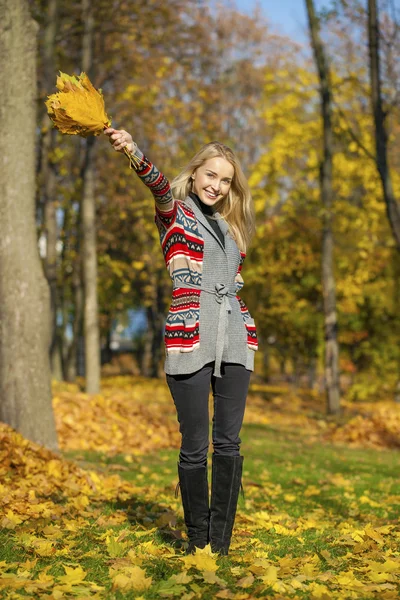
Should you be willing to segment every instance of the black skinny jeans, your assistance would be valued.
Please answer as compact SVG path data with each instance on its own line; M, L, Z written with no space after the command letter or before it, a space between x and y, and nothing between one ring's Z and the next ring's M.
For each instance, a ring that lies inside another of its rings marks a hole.
M213 377L214 363L209 363L199 370L193 373L182 375L166 375L167 381L176 407L182 440L179 458L179 464L184 468L193 468L206 465L209 445L209 417L208 402L211 383L214 400L214 413L212 427L212 440L215 454L238 456L241 440L239 436L243 420L247 395L251 372L242 365L233 363L222 363L221 372L222 378Z

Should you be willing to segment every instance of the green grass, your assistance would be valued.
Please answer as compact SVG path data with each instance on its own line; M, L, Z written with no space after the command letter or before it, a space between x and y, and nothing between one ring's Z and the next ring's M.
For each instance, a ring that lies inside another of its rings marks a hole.
M271 561L287 556L304 557L318 554L324 566L326 560L320 553L328 549L332 558L342 559L349 550L348 546L334 543L338 536L338 527L345 522L351 522L353 528L363 529L370 521L376 526L397 522L400 515L399 507L400 485L398 474L399 452L353 449L326 444L310 443L296 431L282 431L271 426L244 425L241 435L242 443L241 452L245 456L243 482L246 499L240 498L238 513L250 516L262 511L272 515L282 516L293 522L312 516L318 523L324 521L324 526L306 529L300 536L281 535L274 526L268 530L260 526L248 533L239 516L235 539L244 542L231 556L220 559L218 574L233 591L238 577L231 572L231 567L240 565L250 550L264 550ZM65 556L40 557L34 568L36 575L49 566L48 574L64 575L63 564L81 565L88 573L88 579L106 587L99 597L114 599L143 597L147 599L160 598L160 588L173 573L179 573L183 568L182 562L163 556L148 556L143 561L142 566L153 579L153 586L145 592L123 592L111 590L109 575L110 558L102 537L107 529L115 537L120 532L129 529L124 541L132 545L153 539L156 544L168 544L179 552L180 542L173 539L168 529L152 531L138 540L134 531L153 527L159 515L167 509L179 511L180 499L174 499L174 489L177 482L177 466L178 450L164 450L127 461L124 455L109 457L91 452L69 452L64 455L85 467L118 474L144 490L129 501L106 502L100 506L103 515L109 516L120 510L127 514L129 521L116 525L101 527L96 524L96 518L88 517L86 527L74 537L75 544ZM19 542L19 535L24 528L14 530L0 530L0 560L9 563L20 563L33 558L33 553ZM212 600L220 589L216 584L204 584L200 572L193 572L193 582L183 588L185 592L202 587L197 597ZM25 593L21 588L10 597L10 589L0 592L0 598L19 597L46 597L48 590L37 596ZM341 476L348 481L348 487L334 484L331 475ZM265 589L257 592L257 584L252 591L259 597L270 597L273 593ZM325 567L335 573L347 568L326 563ZM295 597L308 598L307 594L299 590ZM319 493L307 495L313 485ZM63 539L59 539L56 548L63 548ZM360 595L359 598L373 598L377 596ZM398 496L397 500L390 501L390 496ZM183 528L181 516L177 525ZM249 573L244 566L243 575ZM372 503L365 503L366 496ZM165 597L175 597L166 593Z

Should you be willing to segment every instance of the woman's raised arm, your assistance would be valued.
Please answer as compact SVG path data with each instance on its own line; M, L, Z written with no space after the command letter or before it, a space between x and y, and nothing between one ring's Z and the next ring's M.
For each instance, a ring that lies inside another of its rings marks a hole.
M159 171L155 165L144 155L133 140L131 135L124 130L118 130L111 128L107 128L103 132L109 136L110 143L117 152L125 153L125 147L135 160L130 163L134 164L134 168L139 177L151 191L154 197L156 204L156 210L164 224L167 225L169 220L169 214L174 212L174 202L169 182L163 173Z

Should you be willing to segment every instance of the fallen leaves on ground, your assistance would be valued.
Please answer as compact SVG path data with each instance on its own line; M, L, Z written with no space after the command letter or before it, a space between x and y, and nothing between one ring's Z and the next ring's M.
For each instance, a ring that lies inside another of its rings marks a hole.
M60 447L64 450L92 450L109 454L127 453L139 455L159 449L179 448L180 437L175 408L166 384L161 380L148 380L137 377L112 377L104 380L102 393L92 396L82 393L76 384L55 383L53 404ZM328 441L355 447L388 448L400 447L400 406L393 402L361 403L354 404L343 402L343 414L340 422L333 421L325 416L325 400L314 392L294 392L287 388L275 388L271 386L253 384L250 389L244 422L270 425L286 430L303 431L308 441ZM355 411L362 414L353 416ZM210 410L213 402L210 397Z
M326 435L326 439L330 441L346 444L352 447L391 448L400 448L400 405L393 402L380 402L375 404L367 403L357 403L356 409L363 414L359 414L352 418L344 425L335 427ZM348 404L344 404L347 409L354 410L354 405Z
M103 385L103 393L92 396L81 392L75 384L55 384L53 403L60 447L64 450L94 450L112 455L120 453L142 454L155 449L178 447L180 442L180 436L173 403L170 399L168 390L162 382L151 380L118 377Z
M400 528L398 518L392 517L400 499L383 486L378 494L367 489L356 494L356 478L346 472L326 472L316 486L294 473L290 492L272 479L267 460L261 465L254 485L245 481L246 499L239 508L229 558L212 554L210 545L187 557L179 546L185 537L180 499L173 498L172 483L177 479L174 472L167 487L133 461L134 481L125 481L118 475L83 469L74 463L27 440L5 425L0 425L0 523L1 527L0 596L15 599L30 597L47 599L120 597L197 599L205 597L244 600L265 597L285 598L336 599L380 598L387 600L399 599L400 567ZM165 421L175 419L173 407L167 409L168 396L165 391L159 394L157 385L140 381L136 388L106 385L102 395L90 397L60 387L55 404L64 442L68 446L68 430L75 445L86 431L90 449L94 449L97 434L102 452L117 453L124 443L124 453L148 443L141 429L133 443L128 438L135 433L124 422L134 415L138 423L156 432L158 427L171 431ZM99 430L90 426L90 421L98 418L111 437L101 436ZM250 401L249 421L253 420L260 409L257 398ZM270 416L277 416L285 401L270 403ZM62 423L70 407L72 418L68 426ZM311 416L299 415L300 422L307 426L305 418L315 423ZM147 450L161 442L157 439L144 446ZM176 444L172 435L164 444ZM286 411L282 427L288 426ZM318 432L321 426L315 424L313 431Z

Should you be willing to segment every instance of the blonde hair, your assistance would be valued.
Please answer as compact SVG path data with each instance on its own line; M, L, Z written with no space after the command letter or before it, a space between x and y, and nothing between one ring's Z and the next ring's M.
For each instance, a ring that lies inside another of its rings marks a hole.
M184 201L192 190L192 174L209 159L220 157L225 158L234 168L234 174L228 195L215 204L215 208L227 222L231 234L234 238L240 250L245 252L255 231L255 219L253 203L249 186L242 170L239 160L230 148L218 142L212 142L203 146L195 155L179 175L171 182L172 195L177 199Z

